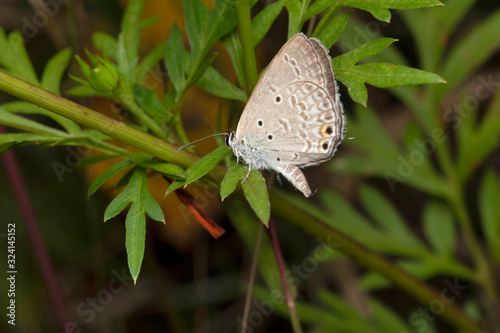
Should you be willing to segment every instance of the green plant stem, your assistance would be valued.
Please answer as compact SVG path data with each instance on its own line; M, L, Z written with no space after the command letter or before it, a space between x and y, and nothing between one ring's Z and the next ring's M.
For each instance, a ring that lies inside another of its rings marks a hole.
M302 210L286 201L285 198L276 192L270 193L271 205L273 208L273 216L281 218L298 227L309 234L325 240L327 243L337 245L336 249L353 258L363 266L373 270L386 277L397 286L400 287L426 307L430 306L431 302L442 298L440 294L391 263L381 256L376 254L337 230L311 216ZM452 303L442 302L443 310L440 316L454 326L471 333L484 333L462 310Z
M286 302L288 308L290 313L290 318L292 323L293 333L302 333L302 329L300 323L296 310L296 304L291 292L290 287L288 281L283 258L279 244L279 242L273 218L271 217L269 223L269 227L268 231L270 236L273 249L273 253L274 253L283 286Z
M250 7L250 0L241 0L237 6L237 12L240 35L242 46L244 66L246 74L247 95L250 95L257 82L257 69L254 49L253 46L253 40L251 24Z
M158 124L142 110L142 108L138 106L133 97L131 93L119 92L118 95L118 99L124 103L124 104L138 120L148 128L158 137L162 139L166 139L166 134L159 124Z
M457 215L462 235L466 244L473 257L475 264L475 281L484 288L485 296L491 299L495 303L500 303L498 296L498 291L492 277L492 273L488 264L488 262L481 249L474 232L466 210L464 201L461 194L460 188L456 185L455 187L454 196L450 202L450 206L454 208Z
M32 103L83 125L96 130L118 140L166 161L174 163L186 168L192 165L199 157L185 151L180 151L174 154L173 151L176 147L158 138L131 127L122 122L106 116L76 103L31 84L25 81L0 71L0 89L12 95L24 100ZM224 170L222 167L217 167L212 174L212 179L217 180L222 178Z

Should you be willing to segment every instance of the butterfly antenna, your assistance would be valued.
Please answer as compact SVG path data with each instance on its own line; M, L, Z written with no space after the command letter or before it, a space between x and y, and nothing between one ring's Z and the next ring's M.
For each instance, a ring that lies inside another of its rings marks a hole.
M186 147L195 143L211 137L222 135L228 135L228 133L218 133L216 134L210 135L199 139L183 145L174 150L174 154L180 150Z

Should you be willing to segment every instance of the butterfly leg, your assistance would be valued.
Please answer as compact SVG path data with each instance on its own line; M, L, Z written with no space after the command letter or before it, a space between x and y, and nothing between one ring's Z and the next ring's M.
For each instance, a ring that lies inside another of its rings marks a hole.
M281 178L279 174L280 173L276 173L276 175L278 182L282 188L282 183Z
M249 168L247 173L244 179L241 184L243 184L247 179L248 178L251 171L251 164L249 164Z

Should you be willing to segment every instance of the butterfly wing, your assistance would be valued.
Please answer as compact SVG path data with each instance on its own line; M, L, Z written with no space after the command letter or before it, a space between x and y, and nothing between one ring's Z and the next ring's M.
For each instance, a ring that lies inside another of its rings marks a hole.
M295 35L284 45L273 59L259 81L248 101L238 124L237 133L247 132L247 126L253 128L254 124L253 119L269 111L262 107L264 103L267 99L276 97L277 90L294 81L307 81L312 82L325 89L331 97L335 103L341 106L338 100L337 88L332 71L330 59L327 49L316 38L307 38L304 34L300 33Z
M307 196L311 194L307 181L299 168L320 163L330 159L343 138L344 116L332 70L328 51L316 38L308 39L304 34L297 34L286 43L271 62L254 90L240 119L234 141L258 151L253 158L263 165L282 174Z

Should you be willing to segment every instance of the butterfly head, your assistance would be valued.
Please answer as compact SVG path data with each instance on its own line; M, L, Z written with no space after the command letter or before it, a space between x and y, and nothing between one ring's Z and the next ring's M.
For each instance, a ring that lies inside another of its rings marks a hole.
M233 143L235 139L235 132L233 130L229 130L225 138L225 142L228 147L231 148L232 148Z

